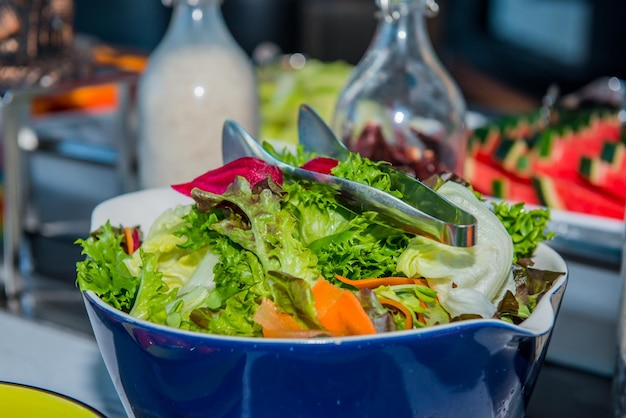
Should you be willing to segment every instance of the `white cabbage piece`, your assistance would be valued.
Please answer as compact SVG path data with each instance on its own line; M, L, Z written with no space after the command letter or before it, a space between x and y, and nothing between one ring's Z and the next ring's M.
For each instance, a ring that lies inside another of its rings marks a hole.
M439 193L461 208L474 215L477 221L476 244L471 247L455 247L443 244L421 236L416 236L405 251L399 257L397 269L409 277L425 277L430 285L437 292L440 303L453 318L462 314L478 314L485 318L491 318L497 310L497 305L508 289L514 292L515 286L512 271L512 265L514 253L512 239L500 221L486 205L478 199L470 189L455 182L447 182L438 189Z

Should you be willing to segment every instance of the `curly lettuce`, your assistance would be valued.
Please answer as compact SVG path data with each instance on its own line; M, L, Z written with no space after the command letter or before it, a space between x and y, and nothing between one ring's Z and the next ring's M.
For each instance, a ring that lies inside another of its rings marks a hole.
M126 253L122 229L105 224L85 240L78 240L86 257L77 267L80 290L92 290L113 306L140 318L174 327L224 335L262 336L261 326L253 320L261 300L268 299L307 329L320 329L310 288L320 276L340 287L352 286L335 275L352 280L371 278L421 278L401 285L387 285L355 292L379 332L401 329L407 326L429 326L472 317L497 317L514 322L528 316L541 294L532 289L548 285L557 275L543 275L532 281L526 268L513 269L513 262L531 251L537 238L548 237L536 231L546 226L540 222L546 218L533 213L534 229L528 229L529 221L522 221L516 208L495 207L495 215L469 188L450 181L438 181L437 192L473 214L478 220L477 245L469 248L451 247L420 236L415 236L380 222L374 212L357 213L343 206L335 192L314 182L287 180L281 185L268 178L252 186L244 177L237 177L223 193L213 193L196 188L189 191L196 203L168 209L154 222L140 248L131 255ZM370 185L400 197L381 165L354 154L333 168L331 174ZM386 308L379 300L401 303L409 313ZM305 153L299 149L292 163L305 162Z
M87 239L79 239L74 242L82 247L82 254L86 258L77 264L77 285L81 291L92 291L100 296L102 300L114 307L128 313L133 306L140 279L129 270L127 263L131 256L127 254L122 245L123 237L123 229L114 227L107 221L104 225L93 231Z

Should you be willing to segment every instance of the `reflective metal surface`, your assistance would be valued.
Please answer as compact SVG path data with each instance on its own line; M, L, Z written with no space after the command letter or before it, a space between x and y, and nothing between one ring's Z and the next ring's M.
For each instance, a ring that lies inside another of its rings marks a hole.
M223 158L225 163L244 156L256 157L280 168L286 175L323 184L339 192L339 199L350 208L360 213L366 211L375 211L384 220L408 232L426 236L446 244L457 246L472 246L475 241L475 231L476 221L474 217L458 208L429 188L413 181L401 184L403 193L414 196L419 208L410 205L392 195L375 188L334 176L313 172L289 165L273 157L248 133L234 121L229 120L224 123L223 136Z

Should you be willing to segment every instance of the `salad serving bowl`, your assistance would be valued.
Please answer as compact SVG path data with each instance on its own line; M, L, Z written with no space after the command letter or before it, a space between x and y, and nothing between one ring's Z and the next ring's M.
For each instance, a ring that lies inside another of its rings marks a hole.
M567 273L558 279L540 301L531 316L518 326L497 320L470 320L416 330L393 332L368 336L304 339L274 339L229 337L197 333L161 326L132 317L108 305L92 292L83 293L86 309L101 353L127 413L131 417L316 417L522 417L545 356L567 280ZM115 197L97 206L92 215L92 230L109 220L113 224L138 225L146 229L162 211L179 203L191 203L190 199L170 189L151 189ZM540 245L534 257L537 267L548 270L568 272L564 260L548 246Z

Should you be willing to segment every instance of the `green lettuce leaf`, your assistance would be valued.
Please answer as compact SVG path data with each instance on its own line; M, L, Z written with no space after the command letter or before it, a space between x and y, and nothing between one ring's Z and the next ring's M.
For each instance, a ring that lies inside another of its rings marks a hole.
M185 236L181 236L180 231L187 223L186 217L192 210L192 205L180 205L163 212L152 225L141 246L144 252L157 255L158 270L162 273L162 281L170 288L177 288L183 286L190 278L208 250L208 245L193 250L188 246L183 246L189 239ZM138 252L134 252L132 259L128 261L128 266L135 275L139 275L143 261Z
M282 208L283 198L282 188L269 179L252 190L248 182L242 177L237 177L235 181L224 194L218 195L196 189L193 194L200 210L210 210L218 206L228 206L231 215L212 224L210 228L257 256L265 271L280 271L287 274L305 279L311 282L319 276L316 257L298 238L298 222L292 213Z
M125 251L122 245L123 235L123 228L114 228L108 221L95 231L86 239L79 239L74 242L82 247L82 254L86 258L76 264L77 274L77 285L81 291L93 291L104 301L112 306L125 312L129 312L133 304L140 280L138 276L131 272L126 263L131 257Z
M317 255L319 262L319 268L323 276L337 284L342 285L333 279L336 274L355 280L374 277L383 277L397 275L396 266L399 258L409 242L411 237L396 229L370 222L364 215L353 218L342 230L321 238L310 244L310 248Z
M532 257L539 244L544 241L553 239L556 234L548 229L548 224L550 220L550 210L546 208L527 209L523 202L513 204L505 201L492 202L493 209L495 214L500 220L511 236L514 246L514 262L522 258Z
M332 171L333 175L374 187L389 193L397 197L401 198L402 194L399 190L392 188L390 176L378 167L390 164L383 161L377 162L367 159L356 153L351 153L346 160L339 163Z
M177 288L170 288L162 279L163 274L159 269L159 257L155 254L146 252L141 248L134 254L138 254L142 262L141 266L140 283L136 299L130 312L130 315L157 323L162 324L166 323L167 316L166 305L176 298Z
M369 212L358 214L342 206L336 198L336 192L316 183L300 181L285 184L284 189L287 193L285 206L299 221L299 239L311 249L318 259L318 267L322 275L336 284L342 285L333 279L336 273L352 279L371 277L378 277L396 274L395 267L397 259L408 243L410 236L396 228L374 222L377 213ZM359 181L389 190L390 186L389 176L377 169L383 163L374 163L359 156L355 155L334 168L332 173L354 181Z
M190 319L197 327L200 331L216 334L238 336L260 337L262 334L260 326L253 321L254 314L257 307L257 295L247 289L234 295L225 301L223 308L219 310L215 310L203 307L193 310L190 314Z
M201 280L198 286L192 284L193 277L181 291L181 298L185 301L185 305L180 307L182 319L191 321L190 327L206 332L242 336L261 336L261 329L252 320L258 304L263 296L269 295L270 291L265 279L266 273L257 256L224 236L219 236L211 246L211 251L217 255L219 261L212 266L213 282L213 288L204 286ZM187 295L187 289L191 289Z
M297 229L297 237L306 246L317 240L346 230L350 221L356 214L342 207L335 198L335 192L316 183L306 182L292 182L284 185L286 193L284 207L298 220Z

